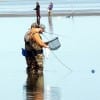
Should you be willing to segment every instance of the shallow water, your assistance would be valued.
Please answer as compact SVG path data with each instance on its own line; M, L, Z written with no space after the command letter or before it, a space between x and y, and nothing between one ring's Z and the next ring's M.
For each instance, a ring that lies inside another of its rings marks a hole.
M42 17L41 19L41 23L45 24L47 33L44 33L43 39L46 41L48 37L48 39L58 36L61 43L61 47L58 50L54 51L50 51L48 58L45 58L44 63L44 74L39 76L37 86L39 86L40 91L36 94L40 96L36 96L34 100L67 100L65 99L72 100L96 100L94 99L99 100L100 98L100 94L99 96L100 90L99 86L100 82L99 74L100 68L100 60L99 62L100 56L100 47L99 45L100 41L99 36L100 38L100 18L99 16L69 17L69 18L65 16L61 17L59 16L57 17L52 17L50 18L46 17ZM0 18L0 28L1 26L0 32L1 36L0 41L0 74L0 80L1 78L0 85L0 99L5 100L32 100L34 97L34 91L29 92L27 88L26 87L27 83L26 64L24 57L21 54L21 48L24 47L24 43L23 38L25 33L28 29L30 27L31 23L35 21L35 17L13 17L11 18ZM36 88L35 85L31 84L33 85L32 87ZM94 73L91 71L94 70ZM38 99L36 98L39 97Z

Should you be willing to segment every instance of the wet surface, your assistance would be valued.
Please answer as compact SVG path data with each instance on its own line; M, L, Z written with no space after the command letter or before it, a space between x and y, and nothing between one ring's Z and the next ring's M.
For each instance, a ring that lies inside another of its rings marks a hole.
M35 17L6 18L0 18L0 27L1 27L0 31L1 35L0 44L1 45L0 50L0 95L1 93L0 98L2 100L68 100L96 100L94 99L99 100L100 98L100 94L99 96L100 91L99 87L100 81L99 75L100 67L100 60L99 62L100 56L100 49L99 45L100 41L99 36L100 38L100 27L99 29L100 22L100 18L99 16L77 17L72 17L68 18L65 16L61 17L60 16L56 17L52 17L50 18L46 17L42 17L41 19L41 23L44 23L46 27L46 31L49 33L44 33L43 38L46 41L55 37L58 36L61 43L61 47L57 50L53 51L50 51L48 58L45 53L44 66L44 70L43 74L35 74L31 76L26 74L26 68L27 66L24 58L21 53L21 48L25 46L24 45L23 37L25 33L28 29L32 22L35 21Z
M29 75L28 75L26 83L26 89L25 87L26 91L26 100L44 100L44 78L43 73L39 74L35 73L36 74L31 75L33 74Z

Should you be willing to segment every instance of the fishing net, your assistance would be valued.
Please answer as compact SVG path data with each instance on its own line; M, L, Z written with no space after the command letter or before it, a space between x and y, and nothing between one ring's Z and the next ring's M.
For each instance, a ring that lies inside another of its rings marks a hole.
M58 37L55 37L55 38L47 42L48 46L49 46L50 50L57 50L61 45Z

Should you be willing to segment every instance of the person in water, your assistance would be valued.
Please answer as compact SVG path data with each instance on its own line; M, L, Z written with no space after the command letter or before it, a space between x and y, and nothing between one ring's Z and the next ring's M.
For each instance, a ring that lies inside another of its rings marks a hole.
M48 16L50 16L52 12L53 8L53 2L50 2L49 6L48 7Z
M45 26L43 24L39 25L37 23L33 23L31 26L30 30L26 33L24 38L25 44L25 49L27 52L27 54L25 58L26 58L27 68L27 73L32 73L37 72L40 73L38 72L43 72L43 48L48 48L48 45L42 40L41 33L42 35L45 30Z
M40 25L40 16L41 18L40 13L40 6L39 2L36 2L36 7L33 9L36 10L36 16L37 24Z

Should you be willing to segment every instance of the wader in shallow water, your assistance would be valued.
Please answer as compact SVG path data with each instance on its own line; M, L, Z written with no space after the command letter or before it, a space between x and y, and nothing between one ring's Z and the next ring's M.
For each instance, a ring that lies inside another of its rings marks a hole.
M41 72L43 71L43 51L42 47L37 44L36 42L29 39L29 34L31 33L27 33L24 38L25 42L25 49L27 50L27 54L28 54L26 57L27 69L27 73Z

